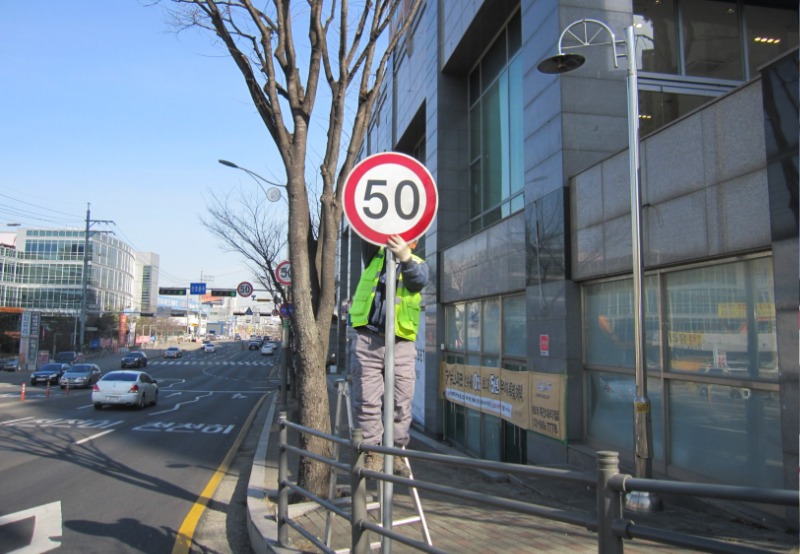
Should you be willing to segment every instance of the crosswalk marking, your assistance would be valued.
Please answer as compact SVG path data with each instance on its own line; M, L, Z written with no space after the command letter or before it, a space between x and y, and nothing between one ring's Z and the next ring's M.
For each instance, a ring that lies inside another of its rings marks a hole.
M199 360L195 361L185 360L176 361L155 360L148 362L148 365L187 366L185 365L222 365L245 366L254 366L273 365L264 361L244 361L222 360Z

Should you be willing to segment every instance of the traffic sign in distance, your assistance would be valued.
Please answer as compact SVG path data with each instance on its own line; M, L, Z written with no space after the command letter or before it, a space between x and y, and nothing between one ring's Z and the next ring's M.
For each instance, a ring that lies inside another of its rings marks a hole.
M235 297L238 291L231 289L211 289L211 297Z
M252 284L248 282L241 282L237 287L236 291L239 295L243 297L247 297L251 295L254 289Z
M392 235L400 235L405 241L410 242L422 236L431 224L438 208L438 193L433 178L424 165L408 155L390 151L368 157L355 166L346 180L343 192L345 214L354 230L365 240L383 246Z
M284 285L290 285L292 281L291 267L291 263L288 261L282 261L277 265L275 272L275 276L278 282Z
M159 287L159 295L169 295L186 296L186 292L187 292L185 288L165 288Z
M206 283L190 283L190 294L195 295L202 295L206 294Z

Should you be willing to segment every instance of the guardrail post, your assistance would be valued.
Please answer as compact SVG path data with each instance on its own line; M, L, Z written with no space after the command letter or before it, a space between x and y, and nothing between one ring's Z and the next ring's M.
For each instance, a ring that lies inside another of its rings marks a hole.
M288 479L289 472L288 467L288 452L285 447L288 443L287 412L281 411L279 414L279 445L280 449L278 479L278 512L277 516L278 532L278 541L281 546L287 546L288 542L288 526L286 522L288 515L289 489L285 484Z
M617 491L611 489L608 482L612 476L619 473L619 458L617 452L609 451L597 451L597 479L596 494L597 500L598 552L604 554L622 554L624 550L623 540L615 534L612 527L614 522L622 517L622 495Z
M353 554L366 554L370 552L369 533L363 530L361 522L366 520L368 516L367 503L367 492L366 479L360 475L364 465L365 452L359 451L359 446L363 440L363 431L358 428L353 428L351 441L355 458L351 471L351 487L352 495L351 504L352 508L351 517L351 545Z

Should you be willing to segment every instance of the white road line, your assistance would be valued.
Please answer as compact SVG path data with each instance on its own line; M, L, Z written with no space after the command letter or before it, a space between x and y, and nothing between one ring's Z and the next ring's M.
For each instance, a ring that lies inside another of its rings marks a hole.
M33 533L28 544L12 552L23 553L34 553L41 554L60 547L62 535L62 515L61 502L58 501L0 517L0 526L7 525L33 517L34 521Z
M112 429L105 431L85 438L75 442L74 444L76 445L80 445L84 443L88 442L94 439L110 433L114 431L115 431L115 429Z
M22 421L33 419L34 419L33 416L27 416L29 417L25 417L7 421L0 423L0 426L4 425L8 425Z

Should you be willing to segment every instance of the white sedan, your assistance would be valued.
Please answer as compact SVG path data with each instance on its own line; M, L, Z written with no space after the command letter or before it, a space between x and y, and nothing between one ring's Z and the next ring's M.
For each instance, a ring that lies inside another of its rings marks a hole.
M267 343L266 343L262 346L260 351L262 355L273 355L274 353L274 348L271 344Z
M216 347L213 343L209 342L204 345L204 352L211 353L215 353L216 351Z
M158 397L158 388L157 381L153 379L145 371L121 370L107 373L92 387L91 400L95 409L101 409L106 405L116 405L135 406L142 410L147 404L156 405Z

